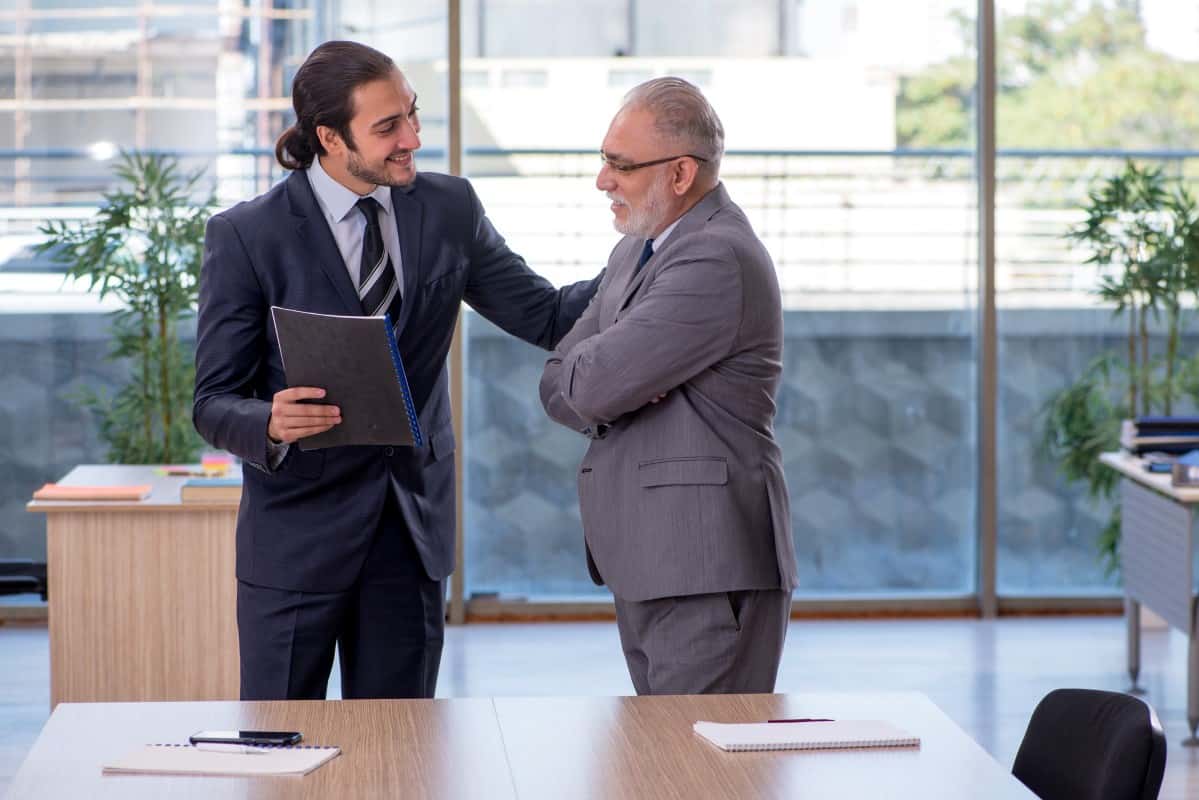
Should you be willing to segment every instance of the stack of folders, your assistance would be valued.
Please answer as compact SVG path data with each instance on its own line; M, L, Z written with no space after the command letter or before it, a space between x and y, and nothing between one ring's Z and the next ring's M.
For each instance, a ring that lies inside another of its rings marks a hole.
M720 749L727 751L801 750L864 748L919 747L919 738L884 721L872 720L828 720L824 721L731 724L700 721L693 724L694 731Z
M237 745L224 750L211 749L187 744L152 744L143 746L121 758L103 764L104 774L158 774L236 776L301 775L309 773L339 754L340 748L302 745L283 747L253 747Z
M1143 416L1130 420L1124 420L1122 424L1120 444L1123 449L1135 455L1153 452L1172 454L1181 454L1199 448L1199 417L1189 416Z
M223 503L230 502L235 503L239 501L242 493L242 479L239 475L235 477L202 477L191 478L184 482L180 490L180 498L182 503Z

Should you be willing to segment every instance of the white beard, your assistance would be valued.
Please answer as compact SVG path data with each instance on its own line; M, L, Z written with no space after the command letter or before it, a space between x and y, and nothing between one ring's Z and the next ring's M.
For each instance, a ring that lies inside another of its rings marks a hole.
M669 172L664 170L661 175L649 188L642 206L636 209L626 203L628 214L624 222L614 219L614 227L620 233L626 235L647 238L659 227L662 221L663 209L667 203L669 188Z

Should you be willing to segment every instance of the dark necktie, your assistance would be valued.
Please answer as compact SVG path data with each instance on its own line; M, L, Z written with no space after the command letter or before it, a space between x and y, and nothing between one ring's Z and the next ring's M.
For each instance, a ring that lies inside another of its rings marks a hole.
M642 267L650 258L653 254L653 239L647 239L644 246L637 263L634 274L640 271Z
M373 197L364 197L357 201L356 206L366 218L361 257L358 291L364 312L370 316L378 316L388 312L391 316L392 325L396 323L401 304L401 299L392 263L384 245L378 214L381 206Z

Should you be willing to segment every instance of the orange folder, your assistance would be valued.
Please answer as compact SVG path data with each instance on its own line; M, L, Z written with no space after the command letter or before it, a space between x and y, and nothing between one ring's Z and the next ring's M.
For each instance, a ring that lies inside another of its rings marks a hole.
M47 482L43 487L33 493L33 499L47 501L139 501L148 497L151 492L150 484L125 486L66 486Z

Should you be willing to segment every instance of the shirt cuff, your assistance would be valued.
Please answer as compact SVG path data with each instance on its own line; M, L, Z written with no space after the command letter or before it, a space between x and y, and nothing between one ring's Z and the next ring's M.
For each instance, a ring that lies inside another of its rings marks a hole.
M271 440L268 435L267 442L267 457L269 465L272 471L278 469L288 452L290 447L288 443L281 442L277 443Z

